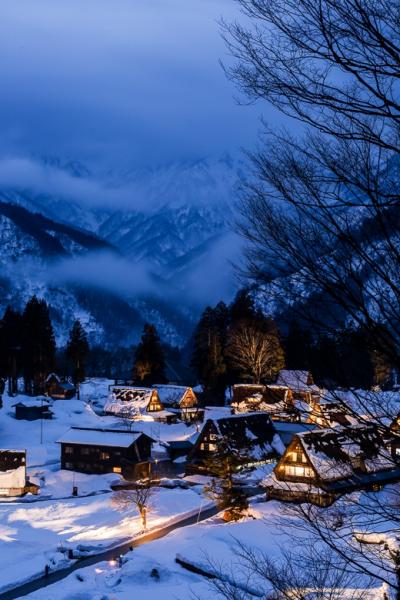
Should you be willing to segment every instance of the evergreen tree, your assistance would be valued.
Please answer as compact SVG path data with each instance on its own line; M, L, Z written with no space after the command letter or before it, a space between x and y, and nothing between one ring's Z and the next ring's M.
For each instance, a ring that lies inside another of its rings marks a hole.
M297 321L292 321L289 326L288 333L285 342L286 365L288 369L301 370L306 370L310 369L310 362L312 347L312 337L310 331L302 328Z
M66 349L66 354L73 367L73 381L75 385L85 380L85 360L89 352L89 346L86 333L79 320L76 320L70 332L69 338Z
M50 318L48 306L44 300L40 300L34 295L27 303L22 316L22 352L23 372L26 392L36 394L44 392L44 385L46 377L55 367L55 353L56 349L54 333Z
M8 380L8 390L11 395L17 393L17 382L21 367L21 349L22 319L21 314L8 307L7 308L0 323L0 377Z
M214 309L207 307L204 311L195 330L194 341L191 364L195 371L199 381L203 386L207 402L220 404L224 404L224 394L226 386L226 367L223 350L223 340L226 335L226 315L221 303Z
M145 323L141 340L136 350L133 371L133 379L138 384L146 386L166 382L164 353L161 344L159 336L156 329L152 324Z
M240 322L244 320L251 320L255 318L257 312L254 306L254 301L248 289L245 288L238 291L233 302L231 304L229 308L230 318L232 324Z

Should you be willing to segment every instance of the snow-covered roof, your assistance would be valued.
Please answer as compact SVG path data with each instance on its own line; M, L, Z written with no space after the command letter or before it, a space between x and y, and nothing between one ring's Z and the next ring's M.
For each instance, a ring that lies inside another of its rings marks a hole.
M16 403L12 405L14 407L20 405L27 407L39 407L39 409L42 405L47 408L50 400L46 397L23 397Z
M305 370L287 370L285 369L280 371L276 383L277 385L284 386L288 387L294 391L303 392L315 392L319 391L318 386L314 385L311 373Z
M157 390L160 399L163 405L169 405L179 404L188 390L192 389L186 386L172 385L166 385L154 385L153 388Z
M333 429L318 430L311 432L298 433L298 438L314 468L320 477L324 479L335 479L352 476L354 469L361 468L370 473L393 468L394 462L378 429L372 425L361 425L350 427L340 427Z
M202 431L206 428L208 422L212 421L219 435L226 438L232 446L237 448L246 447L249 452L255 459L259 460L267 455L272 453L283 454L285 449L280 438L275 429L269 415L264 412L259 412L255 413L237 414L227 417L208 420ZM198 440L202 437L201 433Z
M110 447L115 447L128 448L144 433L140 432L128 432L115 430L78 428L73 427L60 438L57 441L58 443L90 445Z
M47 376L45 381L46 383L50 381L53 378L57 380L57 382L60 382L61 380L59 376L56 373L52 372Z
M157 393L157 390L151 388L122 386L112 386L110 389L110 396L104 407L104 412L122 416L131 416L133 417L145 413L151 400L153 394Z

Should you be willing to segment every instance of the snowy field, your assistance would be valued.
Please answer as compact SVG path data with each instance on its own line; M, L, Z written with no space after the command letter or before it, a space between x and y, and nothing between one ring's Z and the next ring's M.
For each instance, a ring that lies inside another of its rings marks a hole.
M218 597L215 590L205 577L189 572L175 562L176 556L208 570L216 567L217 572L229 579L233 578L242 585L244 590L253 593L249 598L265 597L266 587L254 578L249 579L241 571L238 557L235 550L238 542L263 551L271 558L279 559L282 546L294 544L289 531L285 533L277 527L276 522L281 512L281 504L274 502L267 503L253 503L250 516L237 523L225 523L217 516L199 524L177 530L160 540L146 544L134 550L126 555L126 562L121 566L105 562L77 571L61 582L30 594L27 598L34 600L128 600L136 599L145 600L186 600L190 598L205 600ZM370 589L370 600L383 598L383 588ZM153 569L157 569L159 579L151 575ZM353 590L349 589L347 595L350 600Z
M13 398L3 397L4 402L0 422L0 447L27 450L27 476L41 487L39 496L28 495L22 498L0 498L0 592L18 583L43 574L45 565L49 564L52 569L69 564L60 549L71 549L93 553L112 547L131 538L141 530L138 512L134 506L122 508L117 495L109 486L120 481L120 476L115 474L99 475L89 475L60 470L60 447L56 442L71 426L100 427L126 429L126 424L116 417L105 417L98 414L107 397L108 380L98 380L82 386L81 400L57 400L52 402L53 419L42 421L15 420L12 405L25 398L21 395ZM175 517L196 511L204 501L202 497L202 485L184 489L157 488L152 497L148 513L148 528L159 527ZM195 427L189 427L184 424L169 425L147 422L134 422L133 430L142 430L158 440L193 438L197 433ZM78 486L79 497L72 497L72 488Z

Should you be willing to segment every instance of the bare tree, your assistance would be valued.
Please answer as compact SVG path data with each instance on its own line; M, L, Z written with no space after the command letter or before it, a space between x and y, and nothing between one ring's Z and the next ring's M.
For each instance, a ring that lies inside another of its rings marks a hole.
M259 288L265 304L272 301L276 310L297 315L315 330L332 336L343 326L361 327L374 341L374 350L394 368L400 369L400 180L399 175L400 91L398 80L400 61L400 4L395 0L237 0L247 18L245 23L223 24L225 38L236 63L226 71L250 100L263 100L301 124L298 136L266 127L260 148L251 155L254 176L243 187L239 228L246 241L246 274ZM390 500L386 494L364 494L362 502L347 503L342 521L333 519L334 511L303 506L297 508L300 526L343 561L341 568L347 573L358 573L377 578L387 585L396 598L400 598L398 526L399 489L393 487ZM389 426L396 415L396 398L386 398L372 391L354 395L352 409L358 418L377 422L384 436L394 435ZM360 523L364 523L365 535L360 536ZM374 537L366 535L369 530L376 532Z
M121 491L114 494L113 498L113 502L118 509L122 512L129 508L132 504L135 505L138 510L141 520L141 524L144 531L147 529L147 514L150 502L153 492L153 490L149 483L137 484L134 489Z
M315 558L315 550L310 542L302 541L302 553L294 553L289 549L282 547L280 560L273 559L266 553L237 541L234 546L234 563L230 565L218 562L207 554L208 570L216 576L208 581L214 596L231 600L249 600L258 597L268 600L364 600L371 598L369 588L373 586L373 579L359 576L348 571L345 560L328 549L320 551L317 562Z
M263 330L255 324L244 321L239 324L232 332L228 341L227 354L232 365L245 379L249 380L253 383L259 383L264 380L268 380L273 379L277 372L284 367L284 357L282 348L277 335Z

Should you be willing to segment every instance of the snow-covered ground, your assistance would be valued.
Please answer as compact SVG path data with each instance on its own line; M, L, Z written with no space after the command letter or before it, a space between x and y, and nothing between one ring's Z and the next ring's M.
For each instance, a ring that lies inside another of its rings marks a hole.
M34 600L131 600L135 598L142 600L185 600L192 597L207 600L218 597L215 589L205 577L189 572L176 563L176 556L209 571L215 568L218 573L222 573L227 579L239 582L243 588L256 594L247 598L265 597L268 587L255 578L247 579L246 574L241 575L240 562L236 552L238 543L260 550L272 559L279 559L282 545L292 544L290 530L284 532L276 526L276 520L281 514L281 504L274 502L267 503L253 503L250 516L236 523L225 523L218 515L202 523L176 530L164 538L141 546L126 555L126 562L120 567L116 564L104 562L79 570L61 582L30 594L27 598ZM383 598L383 589L378 586L371 590L370 600ZM157 570L159 577L154 577L153 569ZM348 596L350 600L353 590L349 589Z
M0 422L0 448L27 449L28 477L41 486L40 495L15 499L0 499L0 592L43 574L46 563L52 570L71 563L66 557L65 549L94 554L129 540L140 532L141 524L136 508L121 500L121 492L114 492L110 486L121 479L117 474L87 475L60 470L60 449L56 441L72 426L100 427L126 429L126 424L115 416L101 416L101 409L106 401L109 381L98 379L81 386L81 400L53 401L51 408L55 417L48 421L16 421L12 405L22 399L5 397ZM279 502L253 502L249 516L237 523L225 523L218 516L202 523L176 530L164 538L143 545L128 554L126 563L121 567L116 564L102 563L79 570L58 583L33 593L28 597L39 600L130 600L135 597L144 600L176 600L190 598L192 592L207 600L217 596L204 577L188 572L174 561L177 555L198 565L217 564L227 577L241 578L235 548L237 540L263 552L279 561L283 545L293 546L293 537L290 529L282 530L276 525L285 510ZM160 527L183 515L196 513L205 502L202 492L207 477L194 476L187 479L193 484L187 489L155 488L148 514L148 528ZM133 424L132 430L142 431L159 441L196 439L196 426L180 423L172 425L138 421ZM257 483L274 467L272 463L243 476L248 483ZM227 408L207 409L205 419L230 415ZM371 598L383 598L383 591L371 590ZM72 497L72 488L78 486L79 497ZM251 590L256 590L259 582L251 581ZM153 569L157 569L159 578L150 575ZM363 527L366 535L370 527ZM158 443L157 452L163 447Z
M67 548L98 552L129 539L141 530L139 514L134 506L122 507L119 501L122 492L113 492L110 485L120 481L120 476L115 474L99 475L89 475L60 470L60 447L57 441L71 426L100 427L126 429L126 424L117 418L98 414L107 397L108 380L96 380L82 386L80 399L52 401L53 419L42 421L15 420L13 404L25 398L21 395L13 398L4 395L0 423L0 448L26 449L27 453L27 473L30 480L40 485L39 496L28 495L22 498L0 498L0 591L36 576L42 575L47 563L53 568L63 566L66 561L65 555L58 550ZM158 527L176 517L198 510L203 501L202 486L198 485L185 489L156 488L154 492L148 514L148 528ZM143 431L160 441L191 438L197 435L196 428L182 423L173 425L136 421L131 429ZM78 497L72 497L72 486L78 486Z

